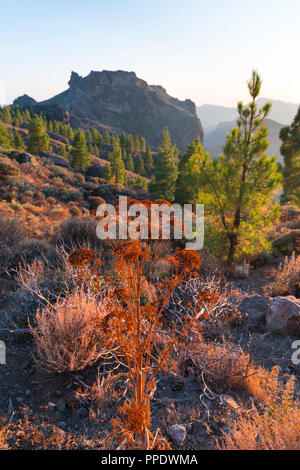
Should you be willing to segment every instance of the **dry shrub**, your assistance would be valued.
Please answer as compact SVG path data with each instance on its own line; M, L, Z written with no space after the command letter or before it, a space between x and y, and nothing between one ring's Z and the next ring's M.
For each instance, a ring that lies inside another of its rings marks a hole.
M275 280L271 291L273 296L290 295L298 296L300 293L300 256L293 252L290 258L286 256L284 262L280 264L278 270L273 270L272 274L274 275Z
M17 268L20 264L23 266L31 264L35 261L41 261L44 265L48 265L57 266L57 254L55 248L50 245L46 242L40 239L30 238L32 239L23 240L17 244L14 248L10 261L9 268Z
M23 221L17 218L1 218L0 223L0 248L7 247L11 247L22 241L26 237L26 232Z
M48 450L52 449L59 450L63 449L66 450L70 449L71 443L71 436L58 427L35 418L31 421L26 413L23 417L4 427L4 432L5 438L4 447L1 447L1 429L0 432L0 449L11 449L36 450Z
M0 450L8 450L9 448L8 441L10 434L10 429L9 425L5 425L0 428Z
M203 385L203 380L211 387L219 391L230 390L243 391L262 402L266 402L277 393L278 385L278 377L279 369L275 366L270 373L262 368L255 368L251 360L250 355L245 353L240 347L227 341L222 344L199 342L198 341L193 346L189 346L191 359L196 367L202 371L199 376L199 380Z
M200 274L204 277L210 276L214 275L216 278L221 279L225 282L225 274L226 268L224 264L224 263L212 255L207 249L208 248L202 248L200 255L201 253L202 264L200 270Z
M293 400L294 377L292 377L287 384L281 398L273 401L272 405L260 412L258 408L253 407L253 411L250 415L246 414L240 416L229 424L232 433L225 435L219 446L221 449L232 450L299 450L300 442L300 404L297 400Z
M77 218L79 217L73 217L61 223L60 229L58 233L55 237L54 242L57 242L68 248L72 247L73 249L82 247L83 246L89 246L92 248L100 247L101 243L96 233L96 221L89 217Z
M39 310L36 315L36 326L31 328L36 345L38 356L38 362L42 365L53 371L58 372L82 370L96 362L101 356L105 355L105 344L106 340L101 325L102 320L109 314L106 302L98 299L92 292L86 293L79 291L62 300L58 299L56 304Z

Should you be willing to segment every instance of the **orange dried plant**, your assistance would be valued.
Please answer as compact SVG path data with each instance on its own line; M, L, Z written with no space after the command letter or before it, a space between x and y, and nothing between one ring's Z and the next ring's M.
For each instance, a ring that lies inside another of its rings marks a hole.
M179 284L185 279L196 273L201 263L199 254L191 250L182 250L173 256L168 257L171 267L170 274L163 282L159 281L155 285L157 295L155 304L142 305L142 295L145 284L151 270L166 248L166 241L160 241L152 244L139 240L110 241L116 259L112 272L107 275L107 280L112 287L108 299L110 313L102 327L107 330L108 346L118 346L119 359L127 366L132 387L132 394L119 410L120 419L113 420L115 434L123 440L123 445L149 449L162 443L162 439L158 433L155 437L150 431L150 403L156 387L156 376L164 365L174 345L178 343L190 330L199 317L203 313L203 309L195 309L194 314L187 316L180 331L168 336L161 351L155 356L152 351L155 339L162 327L161 319L164 310L168 305L171 295ZM86 271L86 265L79 268Z

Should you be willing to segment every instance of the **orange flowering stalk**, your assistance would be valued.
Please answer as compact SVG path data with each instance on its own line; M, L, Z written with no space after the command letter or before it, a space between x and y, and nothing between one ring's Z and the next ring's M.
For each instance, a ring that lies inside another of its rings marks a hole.
M181 284L183 280L197 274L201 262L199 254L192 250L181 250L173 256L166 257L171 266L170 272L167 278L152 285L156 293L155 302L145 301L145 290L149 284L150 274L168 246L169 241L160 240L150 242L139 240L113 240L109 241L115 257L115 261L111 272L107 274L106 279L110 286L110 291L107 297L110 313L102 326L108 337L108 347L118 347L118 359L127 366L128 370L132 393L119 410L120 419L113 419L115 435L122 440L122 447L129 448L151 449L161 447L167 448L168 444L162 437L158 431L155 436L150 432L151 418L151 401L156 388L156 377L160 370L165 367L166 361L174 345L179 343L189 332L197 320L203 317L204 307L199 309L199 302L189 308L189 313L186 317L179 332L174 331L165 335L163 344L159 351L154 352L158 337L161 333L163 312L168 306L175 289ZM81 262L76 262L76 257L73 253L69 259L75 262L75 266L86 272L92 259L90 255L82 256ZM132 204L138 202L131 199ZM150 207L150 201L146 202Z

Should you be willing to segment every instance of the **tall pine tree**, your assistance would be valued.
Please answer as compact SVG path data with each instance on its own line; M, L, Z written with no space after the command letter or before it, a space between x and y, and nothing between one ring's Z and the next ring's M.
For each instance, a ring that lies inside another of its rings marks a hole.
M177 165L176 156L177 150L176 146L172 146L170 135L167 127L163 133L163 138L158 151L158 155L155 175L148 188L155 198L161 198L169 201L173 201L178 170Z
M13 137L13 144L14 148L21 150L24 150L25 146L20 134L18 131L15 131Z
M74 142L71 151L72 159L71 163L74 168L77 169L85 170L90 164L90 157L87 149L85 137L84 133L80 130L78 130L75 135L74 138Z
M146 155L145 153L144 161L144 165L147 173L149 176L152 172L154 168L154 166L152 154L150 146L147 146Z
M180 159L178 170L178 177L176 183L176 192L175 197L176 201L182 204L186 203L195 204L199 202L199 198L201 191L201 169L203 162L209 158L209 154L205 153L199 139L196 139L193 143L189 145L184 155Z
M29 123L29 135L27 143L28 147L28 151L33 154L38 155L41 150L48 151L49 147L50 140L48 135L46 132L46 125L42 117L36 114L32 118Z
M135 168L135 172L140 175L143 176L145 176L146 173L144 165L144 162L141 156L142 155L138 155L136 162Z
M218 244L219 247L227 247L227 265L231 265L236 256L244 254L253 254L266 248L267 242L264 236L264 229L270 224L275 221L279 211L274 202L274 197L280 186L281 177L275 157L269 158L266 152L268 145L268 129L263 123L269 113L271 106L268 102L261 109L257 108L256 100L259 94L261 86L261 79L257 72L253 71L248 87L251 98L250 105L244 106L242 102L238 103L238 116L237 127L231 130L227 137L223 155L216 160L204 159L200 173L202 177L202 189L207 191L202 200L205 204L206 210L211 212L217 226L216 233L223 237Z
M119 141L115 140L114 139L114 144L113 151L109 153L109 160L111 164L112 173L112 177L113 177L116 184L125 184L126 174L123 158L122 160L122 151L119 144Z
M133 172L134 170L134 163L132 157L133 156L129 153L126 160L125 164L126 170L131 171Z

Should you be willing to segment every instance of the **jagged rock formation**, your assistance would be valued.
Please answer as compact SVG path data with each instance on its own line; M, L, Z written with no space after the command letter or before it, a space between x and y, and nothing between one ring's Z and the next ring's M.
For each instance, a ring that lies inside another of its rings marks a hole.
M203 140L203 131L201 123L197 116L195 104L190 100L181 101L168 95L165 89L160 86L150 86L143 80L138 78L134 72L116 71L107 71L97 72L93 71L87 76L82 78L76 73L72 71L68 89L48 100L38 103L30 103L42 110L47 116L61 113L65 120L69 119L72 125L76 126L97 127L104 132L107 128L110 132L138 134L145 137L153 148L157 148L160 142L163 128L167 126L173 141L181 150L185 150L186 146L196 138ZM23 105L22 98L18 98L13 104Z
M14 100L13 105L23 107L30 107L38 103L37 102L37 101L26 94L23 95Z

